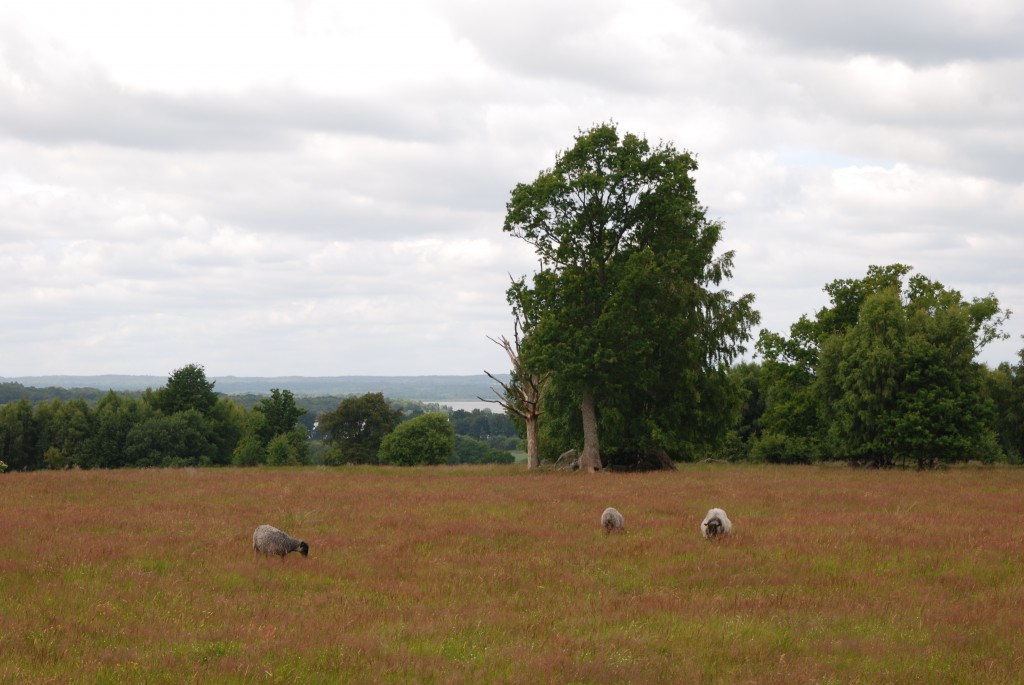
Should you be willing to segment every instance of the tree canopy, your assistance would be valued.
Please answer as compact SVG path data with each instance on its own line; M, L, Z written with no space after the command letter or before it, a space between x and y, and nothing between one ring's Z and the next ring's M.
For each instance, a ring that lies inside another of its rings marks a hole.
M189 364L171 373L164 387L156 391L153 403L156 408L168 415L178 412L193 409L204 415L208 415L217 403L217 396L213 389L216 382L207 380L204 367L198 364Z
M779 461L803 461L810 455L845 457L854 463L886 466L908 462L924 467L956 461L994 458L1000 447L991 427L995 406L987 393L983 369L976 359L977 352L993 340L1004 336L1000 329L1009 312L1002 310L994 295L966 300L961 293L917 273L906 265L871 266L863 279L837 279L823 288L831 300L813 319L803 316L791 327L789 338L763 330L757 346L764 359L762 378L765 411L759 422L762 443Z
M402 423L382 439L379 452L381 463L404 466L419 465L436 465L446 463L455 451L455 435L446 415L439 413L426 413Z
M579 133L572 148L558 155L553 168L541 172L532 183L516 185L507 206L504 231L531 244L541 261L534 277L514 280L507 296L524 334L521 352L525 365L539 374L551 374L552 396L560 394L565 401L545 404L545 412L556 413L575 404L580 414L581 466L590 471L601 467L599 432L608 438L613 449L686 457L696 445L723 435L737 403L724 374L759 319L750 294L737 298L719 286L732 275L733 253L715 254L722 228L699 203L692 174L697 168L696 159L665 142L654 146L631 132L622 136L610 122ZM552 425L573 426L573 421L551 416ZM561 434L564 443L576 443L577 435Z
M325 442L335 448L340 455L334 460L340 463L373 464L378 462L378 454L383 438L392 431L401 422L402 412L392 407L381 392L365 394L361 396L344 398L335 409L320 416L318 429L325 437Z
M306 410L297 406L294 395L290 390L273 388L269 396L261 399L253 409L263 415L265 420L260 430L260 436L264 444L268 444L275 436L288 433L297 426L300 417L304 415Z

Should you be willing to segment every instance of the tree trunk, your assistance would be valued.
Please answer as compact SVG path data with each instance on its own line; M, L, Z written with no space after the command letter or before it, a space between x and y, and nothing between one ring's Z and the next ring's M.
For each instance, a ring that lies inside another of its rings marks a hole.
M534 415L525 418L526 430L527 454L527 466L528 470L539 468L539 448L538 425L538 416Z
M583 450L578 462L580 469L592 473L596 472L602 468L599 448L596 406L592 391L587 387L583 392L581 407L584 441Z
M658 449L654 451L654 455L660 466L664 470L677 470L677 468L670 456L664 449Z

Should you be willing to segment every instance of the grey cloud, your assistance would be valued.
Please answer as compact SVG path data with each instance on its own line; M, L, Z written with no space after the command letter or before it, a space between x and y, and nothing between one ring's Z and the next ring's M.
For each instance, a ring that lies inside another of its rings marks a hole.
M989 60L1024 57L1024 7L1013 1L986 3L984 7L969 1L946 0L938 2L926 0L848 2L844 0L784 0L768 3L755 0L719 0L705 3L706 12L727 25L743 29L752 29L770 41L780 43L799 52L813 52L836 55L876 54L919 65L942 63L961 60Z
M310 132L344 133L400 140L432 139L443 140L451 136L450 121L455 118L438 109L392 106L349 98L318 97L287 89L267 90L237 95L197 95L179 96L134 92L103 82L77 85L74 89L53 89L45 96L30 100L7 91L3 96L9 105L0 112L0 133L47 144L83 141L144 149L185 150L239 150L295 146L294 135Z

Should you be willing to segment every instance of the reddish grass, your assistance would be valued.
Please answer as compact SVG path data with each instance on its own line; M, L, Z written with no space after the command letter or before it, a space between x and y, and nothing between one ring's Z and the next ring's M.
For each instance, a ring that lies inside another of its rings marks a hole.
M672 473L595 475L524 472L515 467L165 470L9 473L0 477L0 682L251 682L910 683L1019 682L1024 661L1024 469L968 468L936 473L856 471L844 468L700 465ZM266 559L251 552L252 530L267 522L309 542L310 556ZM720 542L703 541L698 526L710 506L723 506L735 524L734 535ZM626 535L606 536L599 524L604 507L616 506L626 517Z

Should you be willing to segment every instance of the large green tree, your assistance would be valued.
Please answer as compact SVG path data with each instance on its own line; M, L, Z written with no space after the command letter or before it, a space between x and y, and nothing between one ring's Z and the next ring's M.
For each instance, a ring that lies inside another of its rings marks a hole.
M558 155L553 168L541 172L532 183L516 185L508 203L504 231L527 242L536 250L541 266L529 282L525 277L513 282L507 296L525 332L521 354L527 367L539 374L551 374L552 383L578 407L582 442L581 467L591 472L602 467L599 433L607 427L615 448L684 456L695 444L725 431L736 402L723 371L740 351L758 317L750 294L737 298L719 286L731 276L733 253L714 254L721 236L722 224L708 219L699 202L692 174L698 168L694 157L665 142L654 146L635 134L621 135L610 122L579 133L572 148Z
M870 267L864 279L840 279L825 286L831 302L812 319L805 316L792 326L790 338L763 331L757 347L766 358L762 380L766 406L761 422L763 438L775 446L788 443L799 456L810 450L824 456L843 456L855 463L883 466L910 462L922 467L963 459L992 457L999 450L991 428L994 406L984 391L984 373L975 356L988 343L1002 336L1001 327L1009 313L1002 310L993 295L971 299L900 264Z
M262 414L265 420L260 429L260 437L266 446L277 435L290 433L296 426L300 417L304 415L306 410L298 407L293 393L289 390L283 390L273 388L269 397L262 398L253 410Z
M391 406L381 392L343 399L337 408L320 416L317 430L325 436L323 441L340 451L340 463L374 464L378 462L378 452L383 438L396 428L401 420L402 412Z
M193 409L204 415L209 415L217 403L217 396L213 389L216 382L207 381L204 366L197 364L190 364L171 373L165 386L154 393L153 400L154 406L168 416L177 412Z

